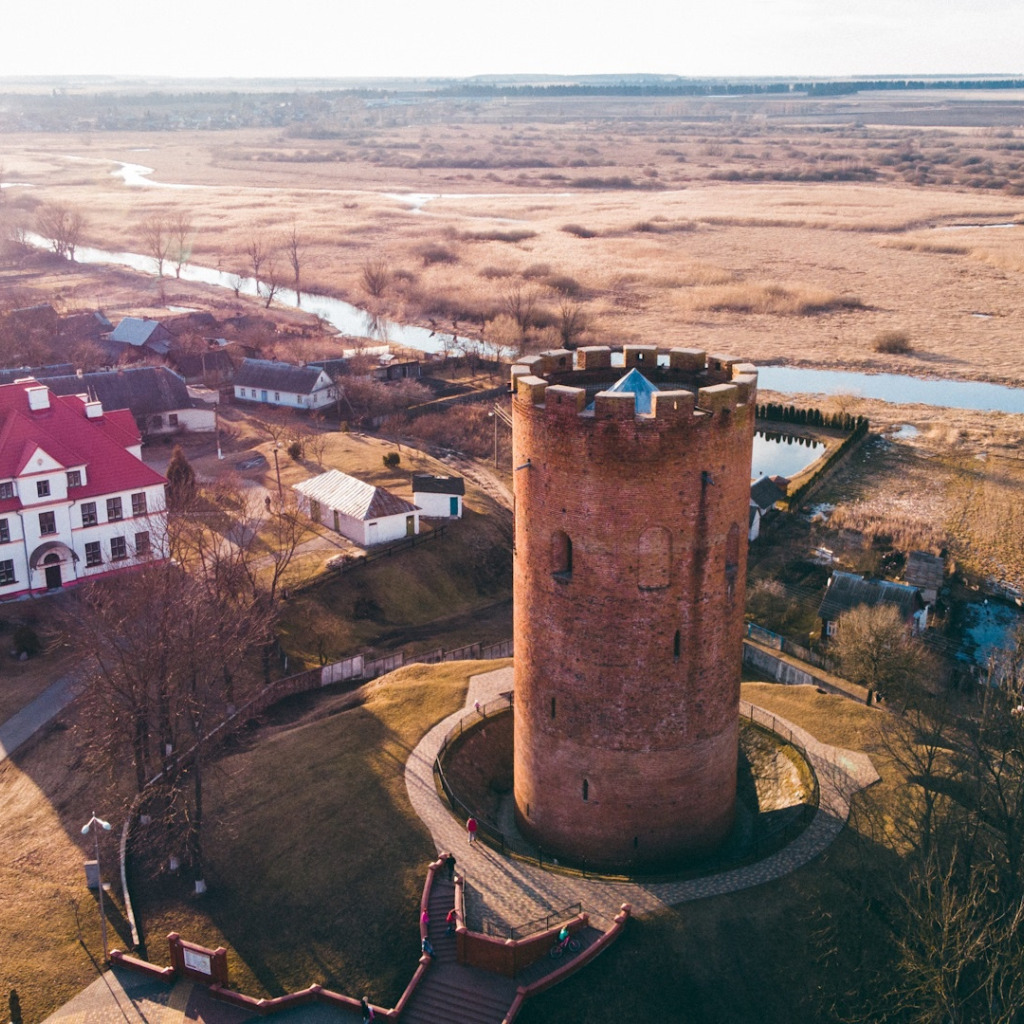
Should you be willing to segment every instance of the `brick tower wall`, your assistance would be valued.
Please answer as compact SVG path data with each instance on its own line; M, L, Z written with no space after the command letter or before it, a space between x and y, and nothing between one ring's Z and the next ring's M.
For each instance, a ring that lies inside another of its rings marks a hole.
M523 832L549 853L607 867L649 867L705 853L722 841L733 825L738 751L738 722L751 456L756 398L756 370L748 365L689 351L669 352L669 366L659 368L656 349L625 349L627 366L638 366L658 388L651 415L636 415L633 394L600 393L624 371L610 368L610 350L584 349L575 354L551 352L514 371L513 436L516 515L514 588L515 664L514 788L517 819Z

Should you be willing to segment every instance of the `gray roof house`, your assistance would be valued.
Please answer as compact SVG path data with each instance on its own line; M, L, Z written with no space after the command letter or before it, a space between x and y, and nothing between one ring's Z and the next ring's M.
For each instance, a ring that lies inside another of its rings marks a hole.
M463 509L462 504L465 491L465 484L462 477L438 476L427 474L414 474L412 479L413 501L421 509L424 516L431 518L461 518Z
M835 570L830 577L818 614L822 621L822 636L835 636L838 619L842 614L862 605L873 606L888 604L897 608L904 622L918 630L926 626L926 619L922 618L925 604L918 588L907 584L878 579L867 579L857 574Z
M316 522L333 529L362 547L368 547L418 534L420 509L415 505L381 487L371 485L334 468L294 486L300 507Z
M235 400L307 410L324 408L338 399L337 387L327 373L319 367L298 365L273 360L245 359L235 373L233 383Z
M130 346L137 350L145 350L154 355L164 357L168 354L173 336L159 321L133 317L124 317L108 337L109 341Z
M141 366L132 368L52 377L39 377L40 383L45 383L55 394L86 394L98 400L108 409L129 409L144 436L190 430L202 432L215 430L215 413L213 409L192 399L182 378L165 367Z

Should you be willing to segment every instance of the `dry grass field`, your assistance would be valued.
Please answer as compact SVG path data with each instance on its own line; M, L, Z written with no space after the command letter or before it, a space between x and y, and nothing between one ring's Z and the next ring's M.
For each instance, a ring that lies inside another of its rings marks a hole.
M245 248L254 238L277 250L276 273L286 285L293 275L281 245L293 227L302 244L302 287L370 305L394 318L499 338L510 290L519 285L534 306L525 344L532 348L556 345L563 297L578 305L586 323L576 342L656 341L733 352L752 359L1019 382L1013 354L1024 323L1019 296L1024 264L1024 228L962 227L1024 221L1024 130L1006 125L1006 104L966 103L901 111L876 96L871 103L773 100L528 101L369 113L315 126L226 132L16 134L4 138L4 177L33 186L7 190L7 216L31 225L35 206L59 200L80 207L87 217L86 243L113 250L142 251L139 226L146 218L186 213L194 228L192 258L197 263L245 274ZM389 277L380 296L368 295L362 268L378 255L386 260ZM152 186L128 185L114 175L117 160L153 167ZM873 341L886 330L907 333L909 354L875 353ZM69 287L68 300L85 305L90 297ZM106 297L97 286L93 301L111 306Z

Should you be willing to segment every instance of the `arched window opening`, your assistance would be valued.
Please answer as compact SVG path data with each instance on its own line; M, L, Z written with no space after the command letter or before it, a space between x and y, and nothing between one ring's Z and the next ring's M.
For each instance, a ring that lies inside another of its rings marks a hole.
M551 552L552 572L556 575L566 578L571 576L573 569L573 546L571 538L563 531L555 531L552 536Z

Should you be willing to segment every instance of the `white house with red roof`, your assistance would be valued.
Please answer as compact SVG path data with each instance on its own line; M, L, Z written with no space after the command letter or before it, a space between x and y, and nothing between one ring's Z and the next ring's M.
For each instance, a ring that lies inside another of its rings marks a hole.
M55 589L74 582L133 567L141 561L166 557L165 507L165 478L142 461L140 433L130 410L105 411L101 403L83 395L57 395L31 377L0 386L0 600Z

